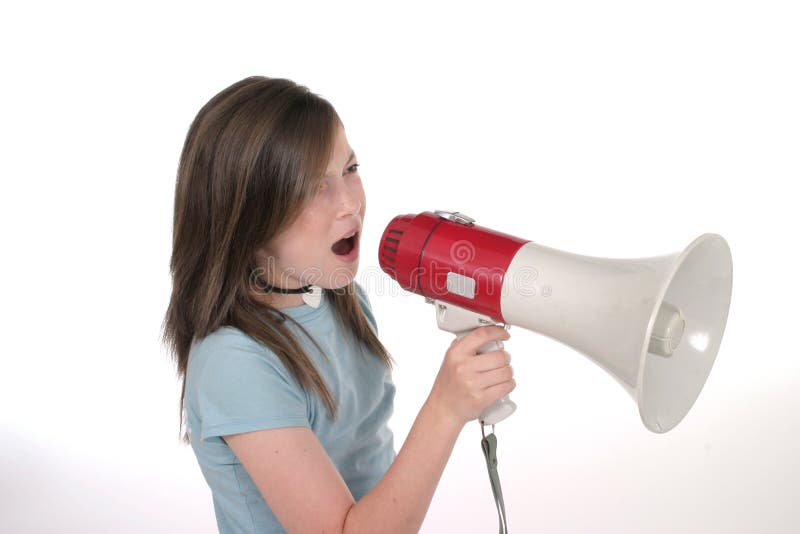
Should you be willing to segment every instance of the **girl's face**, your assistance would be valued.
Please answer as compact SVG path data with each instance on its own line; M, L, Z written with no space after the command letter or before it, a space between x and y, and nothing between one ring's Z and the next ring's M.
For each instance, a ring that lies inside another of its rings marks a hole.
M256 253L256 264L262 268L262 280L279 287L292 289L311 284L330 289L344 287L353 280L357 272L359 257L359 243L365 210L365 195L359 174L356 157L347 140L342 124L338 128L332 154L319 190L294 223ZM271 292L270 296L277 306L290 306L302 304L301 295L285 295ZM343 242L339 241L354 232L355 236Z

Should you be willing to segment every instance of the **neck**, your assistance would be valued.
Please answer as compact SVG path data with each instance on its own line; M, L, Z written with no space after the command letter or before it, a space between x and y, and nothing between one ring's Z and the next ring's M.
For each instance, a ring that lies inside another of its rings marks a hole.
M268 293L259 293L254 296L258 301L278 309L297 306L304 304L302 297L302 294L282 294L274 292Z
M299 306L305 303L303 297L308 294L310 287L308 284L296 287L292 287L296 284L289 284L289 288L282 285L274 285L272 287L269 283L261 282L260 290L253 295L256 300L277 309Z
M252 296L258 301L277 309L299 306L304 304L303 296L307 293L311 286L308 284L304 284L299 280L286 280L281 283L276 283L271 280L267 281L265 278L257 277L258 290L251 289Z

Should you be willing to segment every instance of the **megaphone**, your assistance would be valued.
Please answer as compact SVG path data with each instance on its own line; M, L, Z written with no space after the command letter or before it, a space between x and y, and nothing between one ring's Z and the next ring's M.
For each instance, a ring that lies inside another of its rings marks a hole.
M702 234L680 252L661 256L631 259L598 258L566 252L476 225L474 220L460 212L439 211L397 216L384 229L379 248L379 266L405 289L426 297L426 301L436 305L439 328L462 335L484 324L514 325L548 336L584 354L615 378L634 399L645 427L656 433L668 432L682 420L694 404L710 372L719 349L728 316L732 285L732 260L727 242L720 234ZM495 424L509 416L516 407L507 396L488 408L480 415L481 424ZM499 345L481 347L479 353L503 347Z

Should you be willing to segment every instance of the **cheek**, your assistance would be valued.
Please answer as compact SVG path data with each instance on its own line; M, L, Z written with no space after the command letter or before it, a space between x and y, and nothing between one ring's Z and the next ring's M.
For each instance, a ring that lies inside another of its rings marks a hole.
M278 239L273 242L271 250L279 262L285 266L290 265L298 260L298 253L302 251L302 247L298 246L299 237L293 232L287 232Z
M284 249L288 259L300 266L306 267L315 266L328 251L331 245L328 235L328 227L324 225L317 225L319 226L305 228L303 232L298 232L293 239L286 241Z

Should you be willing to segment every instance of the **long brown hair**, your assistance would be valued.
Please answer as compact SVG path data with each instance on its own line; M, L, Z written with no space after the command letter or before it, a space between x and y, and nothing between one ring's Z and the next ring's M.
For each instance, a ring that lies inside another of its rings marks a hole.
M184 406L186 373L192 338L202 338L224 325L234 326L271 349L294 375L303 387L321 398L332 418L336 418L337 404L320 373L284 321L291 320L319 347L300 324L271 306L253 298L251 291L255 266L254 252L295 221L322 179L332 151L336 128L341 120L328 101L290 80L250 76L224 89L203 106L189 128L180 159L175 194L171 265L172 295L162 326L163 340L175 362L182 383L179 407L180 435L188 443ZM341 325L391 367L392 358L377 337L361 309L354 281L338 290L324 290Z

